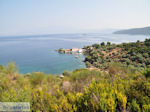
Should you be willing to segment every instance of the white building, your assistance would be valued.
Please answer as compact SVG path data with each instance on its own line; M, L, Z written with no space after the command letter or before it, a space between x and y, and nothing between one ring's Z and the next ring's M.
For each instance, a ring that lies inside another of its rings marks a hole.
M79 48L78 51L80 53L84 52L83 51L83 49Z
M72 52L77 53L83 53L83 49L81 48L72 48Z
M72 52L78 52L80 50L77 48L72 48Z

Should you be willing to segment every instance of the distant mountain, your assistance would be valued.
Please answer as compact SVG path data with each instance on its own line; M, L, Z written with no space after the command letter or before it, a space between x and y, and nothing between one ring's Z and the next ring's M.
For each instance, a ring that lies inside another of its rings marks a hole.
M143 28L136 28L124 30L119 30L121 31L112 32L115 34L123 34L136 35L150 35L150 27L145 27Z

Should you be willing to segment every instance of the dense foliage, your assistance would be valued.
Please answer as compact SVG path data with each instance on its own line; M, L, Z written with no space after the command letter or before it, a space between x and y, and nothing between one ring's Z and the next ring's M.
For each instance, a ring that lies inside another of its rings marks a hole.
M17 72L17 69L14 63L10 63L7 67L0 66L0 102L30 102L31 106L31 111L40 112L38 111L49 112L108 112L106 111L113 112L117 112L115 111L121 112L125 111L132 112L150 112L150 69L145 70L137 73L137 71L131 67L127 66L123 66L119 63L111 63L108 69L109 72L102 72L98 70L82 69L77 70L70 72L65 71L63 74L65 78L62 78L56 75L45 75L44 73L36 72L29 74L22 75Z
M129 66L133 67L138 70L148 68L150 68L150 39L146 39L144 42L140 42L140 41L128 43L123 43L118 45L114 44L112 44L109 42L107 42L106 46L104 42L100 43L102 44L95 44L91 46L87 46L83 47L85 48L87 52L86 53L87 56L86 57L85 62L88 68L89 67L94 67L102 69L108 69L111 62L121 62L123 66Z

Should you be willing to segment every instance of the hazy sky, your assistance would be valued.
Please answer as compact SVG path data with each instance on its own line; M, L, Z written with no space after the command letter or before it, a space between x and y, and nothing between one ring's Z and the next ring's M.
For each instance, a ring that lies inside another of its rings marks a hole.
M103 29L109 29L116 28L114 29L139 27L150 26L150 0L0 0L0 35L13 35L34 34L57 33L72 33L85 32Z

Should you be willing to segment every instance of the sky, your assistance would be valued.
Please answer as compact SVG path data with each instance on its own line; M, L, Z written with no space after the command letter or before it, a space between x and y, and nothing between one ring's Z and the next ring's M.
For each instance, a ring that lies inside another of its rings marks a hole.
M103 30L104 29L123 29L141 27L150 26L150 0L0 0L0 36L15 35L41 34L62 33L80 33Z

